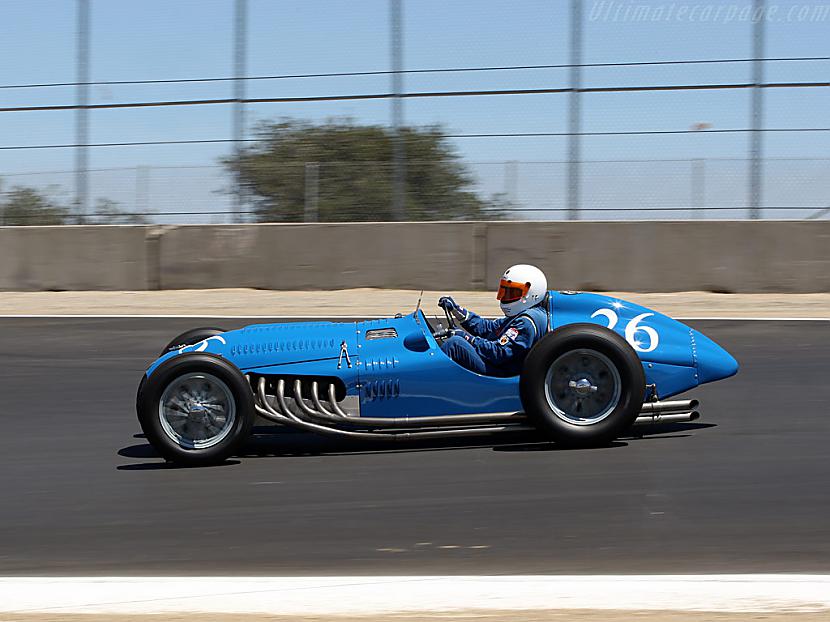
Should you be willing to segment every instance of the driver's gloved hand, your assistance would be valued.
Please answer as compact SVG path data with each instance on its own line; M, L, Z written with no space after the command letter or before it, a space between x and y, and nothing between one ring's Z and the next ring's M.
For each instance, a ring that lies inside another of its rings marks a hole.
M464 321L467 317L467 310L461 307L454 301L452 297L444 296L438 300L438 306L444 309L460 321Z
M474 343L476 337L473 335L461 329L453 329L448 332L448 337L458 336L464 339L470 343Z

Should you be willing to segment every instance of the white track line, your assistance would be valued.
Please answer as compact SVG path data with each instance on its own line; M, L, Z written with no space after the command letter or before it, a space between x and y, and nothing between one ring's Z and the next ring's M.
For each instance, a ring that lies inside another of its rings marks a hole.
M91 613L106 614L217 613L293 615L369 614L468 610L590 609L748 612L801 611L830 611L830 575L648 575L642 576L546 576L274 577L20 578L0 578L0 613Z

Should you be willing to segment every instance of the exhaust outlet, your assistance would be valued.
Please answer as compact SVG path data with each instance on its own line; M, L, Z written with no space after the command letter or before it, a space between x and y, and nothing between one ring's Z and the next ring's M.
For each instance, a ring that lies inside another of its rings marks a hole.
M636 419L634 425L644 425L664 423L668 423L689 422L694 421L700 418L700 413L697 411L689 412L655 413L641 415Z

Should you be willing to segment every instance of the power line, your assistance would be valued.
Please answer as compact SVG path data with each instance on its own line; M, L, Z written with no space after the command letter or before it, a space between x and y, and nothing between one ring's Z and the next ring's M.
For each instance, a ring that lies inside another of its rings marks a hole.
M87 172L135 172L137 168L146 168L153 171L160 170L175 170L190 169L194 170L223 169L222 165L154 165L150 166L140 165L138 166L104 167L96 168L88 168ZM70 170L28 171L29 172L6 173L0 174L0 178L6 179L12 177L71 174L76 171L72 169Z
M622 208L609 208L583 207L582 210L588 212L651 212L674 211L693 211L702 209L698 206L674 206L670 207L644 207ZM567 212L569 208L512 208L506 211L515 212ZM816 206L763 206L764 210L794 211L799 210L815 210ZM703 209L707 211L727 211L732 210L737 211L746 210L748 206L707 206Z
M178 170L224 170L224 166L217 164L203 164L199 165L149 165L88 168L88 172L134 172L138 168L147 168L153 171ZM626 164L645 163L649 164L680 163L688 163L696 161L701 158L640 158L638 159L591 159L581 160L586 164ZM823 156L807 157L764 157L765 162L830 162L830 157ZM47 175L72 174L74 169L34 171L1 174L0 178ZM320 163L326 166L389 166L389 162L380 162L336 161ZM516 163L523 165L556 165L567 164L568 160L524 160ZM724 162L745 163L748 158L728 157L706 157L704 161L713 163ZM502 160L492 161L479 161L475 160L467 162L468 166L491 165L502 166L506 163ZM422 161L416 160L411 162L418 165Z
M223 143L230 143L237 142L233 139L201 139L197 140L176 140L154 141L111 142L107 143L91 143L84 146L89 147L115 147L138 146L169 145L200 144ZM80 146L76 144L48 144L46 145L6 146L0 146L0 150L14 150L47 149L72 148ZM244 139L243 142L256 142L256 139Z
M237 99L233 98L186 100L177 100L92 104L82 107L89 110L186 106L228 104L288 103L390 99L397 96L392 93L375 93L325 96L311 96ZM671 85L595 87L586 87L575 90L581 93L612 93L699 90L734 90L755 88L757 85L750 83L733 83L727 84ZM539 89L510 89L488 90L411 92L397 95L402 98L427 98L514 95L556 94L574 92L572 88L541 88ZM0 112L66 111L80 109L78 105L49 105L37 106L3 107ZM819 88L830 87L830 82L782 82L761 84L760 88L768 89L777 88Z
M233 139L195 139L188 140L139 141L121 142L91 143L84 146L91 147L115 147L202 144L217 144L238 142ZM572 135L566 132L516 132L514 133L471 133L445 134L445 138L516 138L539 137L564 137ZM637 131L579 132L579 136L630 136L702 134L698 130L643 130ZM0 146L0 151L73 148L80 146L72 143L60 144L28 145ZM830 132L830 127L823 128L765 128L759 131L773 133ZM753 131L749 128L736 128L732 129L717 129L705 130L706 134L719 134L742 133ZM240 142L253 143L258 142L262 139L250 138ZM805 158L812 161L817 158ZM710 158L714 160L719 158Z
M562 137L574 135L583 136L625 136L648 135L665 135L702 134L697 130L638 130L633 131L581 132L574 134L567 132L539 132L517 133L489 133L467 134L445 134L449 138L482 138L505 137ZM821 132L830 131L830 128L763 128L761 132ZM743 133L753 131L749 128L736 128L734 129L715 129L705 130L706 134Z
M474 72L515 71L553 69L623 67L732 64L754 62L752 58L673 60L658 61L556 64L517 65L501 66L433 68L401 70L402 74L461 73ZM100 86L201 83L232 82L238 79L234 77L212 77L207 78L156 79L138 80L112 80L77 82L31 83L0 85L0 89L23 89L86 86ZM370 70L366 71L332 72L295 74L283 74L248 76L244 79L253 81L342 77L383 76L395 73L390 70ZM761 62L799 62L830 61L830 56L810 56L808 57L781 57L760 59Z

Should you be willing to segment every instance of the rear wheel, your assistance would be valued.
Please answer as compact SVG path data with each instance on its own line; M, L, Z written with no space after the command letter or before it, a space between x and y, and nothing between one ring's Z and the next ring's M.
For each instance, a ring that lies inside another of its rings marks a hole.
M634 349L618 334L596 324L571 324L546 335L528 355L520 381L520 394L525 411L537 427L557 442L571 446L594 446L607 444L619 436L632 425L642 408L645 386L645 379L642 364Z
M137 402L138 417L145 435L164 458L181 464L198 465L221 462L231 455L249 436L254 419L254 405L253 394L247 381L237 368L220 357L205 353L186 353L163 362L149 378L145 378L139 391Z

